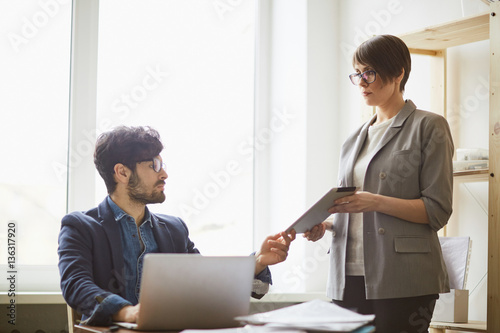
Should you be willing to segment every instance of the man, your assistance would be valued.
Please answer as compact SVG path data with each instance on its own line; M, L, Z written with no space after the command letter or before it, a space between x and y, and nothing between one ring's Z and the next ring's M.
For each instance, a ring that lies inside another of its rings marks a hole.
M63 296L68 304L82 314L82 320L88 325L108 325L115 321L136 322L140 304L138 302L143 258L146 253L200 253L189 238L187 226L179 217L151 213L146 205L152 203L162 203L165 199L164 188L167 175L160 154L163 148L158 132L150 128L138 127L119 127L100 136L97 140L94 156L95 165L106 185L109 196L98 206L86 212L74 212L63 217L59 240L59 266ZM262 297L267 291L271 278L268 266L284 261L287 256L289 246L295 237L295 233L287 234L283 232L267 237L256 255L256 264L253 296Z

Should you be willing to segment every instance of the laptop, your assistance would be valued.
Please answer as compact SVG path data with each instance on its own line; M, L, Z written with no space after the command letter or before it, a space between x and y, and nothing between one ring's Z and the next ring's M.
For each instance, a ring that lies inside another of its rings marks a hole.
M242 325L233 319L237 316L248 314L255 267L255 256L218 256L202 256L198 254L147 254L144 259L143 270L139 300L140 305L137 324L115 323L126 328L140 330L158 330L179 331L185 329L199 329L222 328L240 326Z

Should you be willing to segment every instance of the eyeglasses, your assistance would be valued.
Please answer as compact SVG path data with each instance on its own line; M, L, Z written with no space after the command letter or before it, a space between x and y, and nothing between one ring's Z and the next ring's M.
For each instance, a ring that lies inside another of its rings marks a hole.
M354 73L349 75L349 77L352 83L353 84L357 86L361 83L361 78L366 84L370 84L373 83L376 79L376 72L373 70L369 70L362 73Z
M160 169L166 169L166 164L161 161L160 159L155 157L155 158L148 160L139 161L138 163L147 162L152 162L152 164L148 166L153 169L153 170L158 173L162 170Z
M154 171L158 173L162 170L160 169L166 169L166 165L161 160L157 158L154 158L152 159L153 163L150 167L153 168Z

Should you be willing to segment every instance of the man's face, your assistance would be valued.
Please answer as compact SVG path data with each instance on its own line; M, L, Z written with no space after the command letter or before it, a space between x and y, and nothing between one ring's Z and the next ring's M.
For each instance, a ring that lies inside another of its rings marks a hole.
M127 187L129 196L131 200L142 204L161 203L165 201L164 187L165 181L168 177L168 176L165 170L162 166L162 160L160 156L155 157L156 161L145 161L137 163L135 172L131 176ZM160 171L155 172L155 168Z

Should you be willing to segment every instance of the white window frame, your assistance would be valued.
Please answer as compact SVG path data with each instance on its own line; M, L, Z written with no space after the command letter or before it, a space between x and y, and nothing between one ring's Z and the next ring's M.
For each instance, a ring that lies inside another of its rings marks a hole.
M95 170L93 160L93 155L96 133L97 68L98 44L99 0L73 0L72 44L71 57L70 109L69 126L68 173L67 212L87 209L95 205Z

